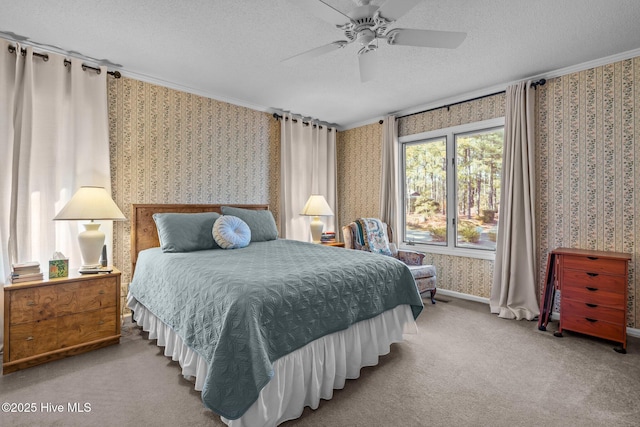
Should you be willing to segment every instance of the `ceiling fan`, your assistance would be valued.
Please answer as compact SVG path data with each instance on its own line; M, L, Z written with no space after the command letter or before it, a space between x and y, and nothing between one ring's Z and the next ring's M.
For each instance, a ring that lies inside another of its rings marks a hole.
M375 78L378 39L385 39L389 45L398 45L455 49L466 39L466 33L462 32L441 31L397 28L388 29L389 26L401 17L422 0L388 0L380 6L370 4L371 0L357 0L358 6L345 15L322 0L292 0L296 5L305 9L312 14L334 25L343 32L346 40L340 40L309 50L286 59L282 62L291 63L310 59L344 47L350 43L357 42L362 46L358 52L360 76L362 83Z

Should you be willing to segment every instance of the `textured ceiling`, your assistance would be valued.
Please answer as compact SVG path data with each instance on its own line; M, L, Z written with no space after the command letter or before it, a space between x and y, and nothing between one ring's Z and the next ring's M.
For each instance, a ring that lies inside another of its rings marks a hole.
M640 49L640 0L424 0L391 27L468 32L466 40L455 50L394 46L380 42L378 78L364 84L359 79L356 43L301 64L287 65L280 61L299 53L344 38L341 32L297 5L295 0L103 0L1 0L0 35L103 62L129 76L264 111L288 111L335 125L342 129L373 121L389 113L417 111L420 107L594 60ZM357 5L352 0L324 0L346 14ZM372 4L380 5L384 0L373 0Z

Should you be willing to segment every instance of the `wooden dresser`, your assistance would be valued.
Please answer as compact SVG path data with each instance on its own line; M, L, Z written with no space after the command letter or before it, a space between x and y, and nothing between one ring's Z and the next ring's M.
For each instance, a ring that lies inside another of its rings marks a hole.
M82 275L71 270L69 277L5 285L4 290L4 338L3 375L15 371L50 361L119 343L120 333L120 272L114 269L111 273Z
M568 330L601 338L622 344L622 348L615 348L617 352L626 353L626 318L628 275L628 262L631 258L631 254L611 252L561 248L553 251L556 264L555 268L557 285L561 295L559 328L555 335L562 336L562 330Z

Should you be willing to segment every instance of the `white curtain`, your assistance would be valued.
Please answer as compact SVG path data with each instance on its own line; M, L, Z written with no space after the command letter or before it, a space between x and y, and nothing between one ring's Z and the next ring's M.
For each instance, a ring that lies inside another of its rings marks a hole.
M500 211L497 245L493 284L490 297L490 310L503 318L532 320L539 315L538 297L536 293L536 268L535 201L535 94L530 81L507 87L506 93L505 142L502 173Z
M389 115L384 119L383 126L382 155L381 183L380 202L380 219L389 225L395 230L397 226L397 189L396 174L398 137L398 125L395 115Z
M33 49L0 38L0 142L4 160L0 173L0 280L6 284L13 262L38 261L44 274L48 276L48 261L54 251L60 251L69 258L70 269L81 265L81 257L77 243L78 223L62 221L52 222L53 217L71 197L77 188L83 185L103 186L110 192L110 175L106 76L108 71L102 66L100 74L92 70L83 71L81 59L70 59L70 66L64 66L65 57L48 52L48 60L33 55ZM112 240L111 224L107 222L101 226L109 246ZM10 45L15 47L15 53L9 53Z
M301 118L295 118L289 114L284 114L281 120L281 193L280 230L282 238L304 241L312 241L310 233L310 225L311 217L300 215L308 198L312 194L319 194L324 195L335 216L321 218L325 225L324 231L337 231L337 195L336 172L336 129L325 126L315 126L311 124L304 124Z

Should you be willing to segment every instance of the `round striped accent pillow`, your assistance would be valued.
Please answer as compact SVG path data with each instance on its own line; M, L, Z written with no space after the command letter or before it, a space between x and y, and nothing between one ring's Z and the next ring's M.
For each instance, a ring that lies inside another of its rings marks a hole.
M223 249L233 249L245 247L249 245L251 238L251 232L249 227L244 221L237 217L229 215L223 215L215 221L212 231L213 237L216 243Z

